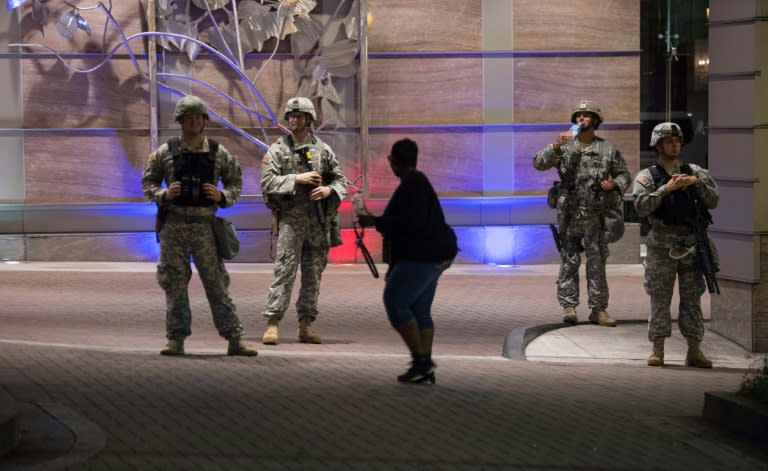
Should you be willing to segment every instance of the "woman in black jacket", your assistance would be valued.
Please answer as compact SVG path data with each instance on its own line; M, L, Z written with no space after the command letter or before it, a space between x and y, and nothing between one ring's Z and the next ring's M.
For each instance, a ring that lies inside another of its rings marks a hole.
M397 378L401 382L419 383L428 381L435 383L435 365L431 359L434 325L431 315L431 308L440 275L450 266L458 251L455 235L451 227L446 224L442 208L435 192L427 177L416 169L418 150L416 143L408 138L395 143L388 158L393 172L400 179L400 183L391 198L382 216L377 217L369 214L358 214L358 221L361 226L374 226L384 237L384 261L389 263L383 297L390 323L400 335L409 349L413 359L412 364L408 371Z

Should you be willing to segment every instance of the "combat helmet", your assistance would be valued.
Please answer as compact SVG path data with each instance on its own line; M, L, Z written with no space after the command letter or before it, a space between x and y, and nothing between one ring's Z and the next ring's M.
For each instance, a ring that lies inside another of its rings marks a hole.
M678 137L683 141L683 133L679 125L673 122L663 122L658 124L653 128L650 140L650 147L655 148L659 141L666 137Z
M207 106L201 98L193 95L186 95L177 102L175 110L175 121L179 122L184 115L191 114L201 114L206 120L210 120Z
M284 120L288 120L289 113L298 111L306 113L310 115L313 121L317 121L317 118L314 106L312 102L309 98L303 97L295 97L290 99L289 99L285 106L284 111Z
M571 117L571 122L576 125L576 114L582 112L588 112L592 113L597 116L598 122L592 127L596 130L603 121L604 121L604 117L598 104L592 100L584 99L577 102L573 109Z

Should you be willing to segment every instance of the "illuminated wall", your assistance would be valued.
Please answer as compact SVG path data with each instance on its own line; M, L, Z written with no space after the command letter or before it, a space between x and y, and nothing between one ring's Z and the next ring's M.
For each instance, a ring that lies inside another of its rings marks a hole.
M397 183L384 159L393 141L407 136L416 140L421 148L420 165L444 201L449 222L456 226L462 248L459 262L513 264L557 262L547 223L555 218L542 199L555 176L554 172L536 172L531 165L532 153L551 142L567 124L573 102L588 97L600 102L607 118L599 134L617 144L635 174L639 165L639 1L621 0L593 4L585 16L581 3L567 0L446 0L439 2L414 2L410 0L369 0L368 116L370 120L369 187L371 206L380 210ZM90 75L73 74L45 52L0 55L0 80L2 161L8 170L0 178L0 258L32 260L154 260L153 206L142 201L139 180L149 149L149 90L125 54L118 54L105 69ZM225 213L234 219L244 243L239 261L270 261L269 217L259 199L259 167L262 150L213 123L208 133L239 157L245 176L243 202ZM32 22L5 11L0 14L0 48L7 52L9 42L41 42L62 51L76 51L64 57L80 68L100 61L98 34L62 39L49 27L44 33ZM361 173L357 128L360 112L354 92L358 83L353 79L338 84L347 104L341 114L351 127L321 135L337 150L347 175L353 178ZM292 57L282 48L260 78L258 88L275 110L298 88L292 73ZM242 99L246 92L226 70L206 58L198 59L188 72ZM623 240L611 247L613 263L639 261L639 229L631 223ZM114 14L128 34L140 32L144 24L139 2L114 2ZM332 261L362 261L353 246L351 208L344 204L345 244L332 252ZM171 112L175 98L161 92L159 114L160 140L176 134ZM211 105L228 119L247 129L256 123L225 103L211 99ZM246 59L249 76L263 64L268 54L249 54ZM318 12L334 11L338 0L319 1ZM381 243L370 230L365 237L376 255ZM160 67L178 65L179 58L165 53ZM115 45L119 37L110 34L108 44Z

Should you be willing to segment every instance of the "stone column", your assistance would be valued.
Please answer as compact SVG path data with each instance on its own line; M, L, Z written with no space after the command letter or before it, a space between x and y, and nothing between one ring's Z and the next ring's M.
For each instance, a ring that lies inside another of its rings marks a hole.
M713 295L711 306L712 329L754 352L768 352L768 208L768 70L768 2L760 0L710 0L709 69L709 170L720 186L721 195L719 206L713 213L714 221L710 233L719 250L721 270L718 275L721 295Z
M7 54L0 58L0 170L0 234L0 260L23 260L25 256L22 216L22 204L25 197L24 162L24 141L23 120L21 68L21 60L17 57ZM0 51L9 51L8 44L20 41L20 23L18 10L9 11L0 6ZM12 52L19 51L13 47Z

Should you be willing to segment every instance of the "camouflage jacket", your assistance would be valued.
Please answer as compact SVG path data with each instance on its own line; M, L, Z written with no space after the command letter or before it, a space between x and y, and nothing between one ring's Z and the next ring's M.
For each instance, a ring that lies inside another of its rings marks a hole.
M640 171L634 180L633 189L633 196L635 209L640 217L647 217L651 227L647 240L647 245L672 247L680 241L691 231L687 226L671 226L664 224L663 220L653 215L662 203L663 198L671 193L662 182L655 184L650 170L646 168ZM705 169L695 164L688 164L694 176L698 177L698 181L693 185L706 209L713 209L717 206L719 199L719 191L716 183ZM678 161L671 174L681 173L682 163Z
M598 213L603 209L617 206L632 181L626 163L619 150L610 142L596 136L590 145L584 146L576 138L560 147L560 153L556 152L552 144L536 153L533 159L533 165L538 170L546 170L553 167L557 169L562 188L566 188L567 196L565 211L577 210L583 213ZM619 190L618 192L608 192L599 188L599 183L604 180L612 180Z
M332 191L332 196L327 199L336 203L327 205L329 213L335 213L338 207L338 203L346 196L347 188L347 180L342 172L339 162L332 149L318 137L312 135L308 146L300 145L301 148L309 147L308 154L309 158L306 160L290 146L287 137L282 137L272 144L263 157L261 171L261 186L263 195L269 207L274 210L285 211L300 211L309 206L310 201L308 197L311 187L304 185L296 185L296 174L315 170L323 176L323 185L329 187Z
M175 181L173 157L167 142L150 155L144 169L141 182L145 196L159 205L167 202L163 199L167 189L161 185L164 180L166 184ZM214 181L221 181L223 186L220 190L222 194L222 200L218 203L219 207L228 207L233 205L238 199L242 190L242 172L237 158L228 152L220 143L215 157L214 176ZM212 216L216 211L217 205L205 206L180 206L173 204L168 204L168 212L188 216ZM182 142L182 150L186 149L197 152L209 152L209 141L205 137L200 147L196 148L189 148Z

